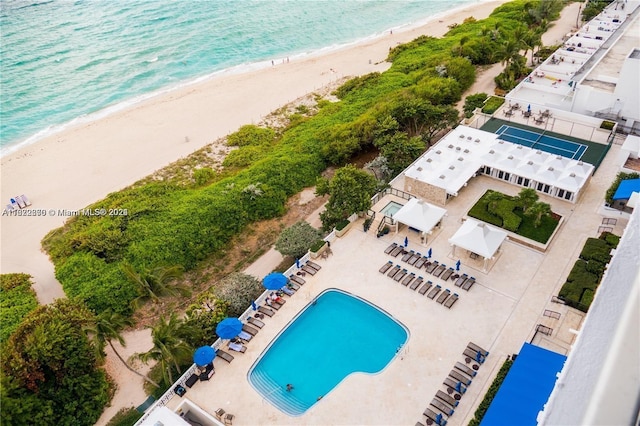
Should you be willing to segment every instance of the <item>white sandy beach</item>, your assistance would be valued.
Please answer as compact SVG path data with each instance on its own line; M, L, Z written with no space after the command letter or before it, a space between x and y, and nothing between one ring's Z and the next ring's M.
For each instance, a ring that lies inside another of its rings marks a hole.
M275 109L344 76L354 76L387 69L390 65L384 61L390 47L409 41L423 34L441 36L448 30L447 25L461 22L470 15L481 20L505 0L479 3L453 12L420 27L405 31L396 31L378 38L322 55L278 64L274 67L241 74L222 74L205 81L158 96L94 122L82 124L46 138L1 158L1 190L3 207L15 195L26 194L32 202L31 209L55 210L56 214L38 217L2 217L0 269L2 273L23 272L32 275L40 302L47 303L65 295L54 277L53 266L41 249L41 239L51 230L62 225L66 217L57 215L58 209L73 210L80 209L136 181L246 124L256 122Z

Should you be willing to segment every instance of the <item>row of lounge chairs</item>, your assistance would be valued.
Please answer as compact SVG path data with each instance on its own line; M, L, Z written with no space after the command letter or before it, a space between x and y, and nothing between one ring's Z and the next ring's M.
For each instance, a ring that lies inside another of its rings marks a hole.
M301 270L313 276L314 275L321 269L321 266L318 264L309 260L302 266Z
M449 289L441 292L442 288L440 285L433 285L433 282L429 280L425 282L423 276L418 276L413 272L409 272L406 268L402 268L399 264L394 265L392 261L387 261L378 271L384 274L412 290L417 290L419 294L423 295L427 294L427 298L434 300L438 303L443 305L450 309L460 296L456 293L452 293Z
M426 424L447 425L447 419L454 414L455 410L458 405L460 400L466 391L468 386L472 383L472 379L476 376L479 365L476 365L472 368L461 362L456 362L453 368L443 382L446 392L442 390L438 390L429 405L422 414L427 418ZM490 353L472 342L469 342L468 346L462 354L466 356L469 351L475 353L484 358ZM415 426L424 426L421 422L417 422Z
M28 198L24 195L19 195L10 199L10 204L6 204L6 209L9 211L13 210L22 209L32 205L32 204Z

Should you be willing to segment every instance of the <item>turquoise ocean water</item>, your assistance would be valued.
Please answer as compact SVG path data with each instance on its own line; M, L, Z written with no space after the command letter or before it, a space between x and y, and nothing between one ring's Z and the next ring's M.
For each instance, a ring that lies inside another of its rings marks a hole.
M390 29L418 23L435 15L479 0L419 0L373 1L339 0L307 1L297 0L241 1L237 0L179 1L158 0L68 1L1 0L0 5L0 145L4 154L78 121L95 119L164 90L168 90L225 69L270 66L271 62L332 48L386 32Z

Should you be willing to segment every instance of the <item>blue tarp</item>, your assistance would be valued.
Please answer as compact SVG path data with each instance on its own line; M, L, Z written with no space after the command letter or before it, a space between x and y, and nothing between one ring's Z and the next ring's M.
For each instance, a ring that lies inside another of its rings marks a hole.
M640 192L640 179L629 179L621 181L621 182L613 197L613 200L628 200L633 192Z
M509 371L503 383L493 400L482 421L480 426L513 425L537 425L536 419L543 406L547 401L556 382L556 374L562 370L566 356L529 344L525 343Z

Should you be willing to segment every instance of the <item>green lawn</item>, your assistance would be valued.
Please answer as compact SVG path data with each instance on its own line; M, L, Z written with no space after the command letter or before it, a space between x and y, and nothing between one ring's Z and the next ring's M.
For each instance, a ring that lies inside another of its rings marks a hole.
M537 229L534 225L534 218L524 214L521 208L517 207L514 202L513 213L521 218L521 222L516 231L511 231L524 237L541 243L546 244L556 228L559 222L560 217L554 214L542 218L541 224ZM488 190L476 203L468 212L469 216L496 226L503 228L503 219L497 215L493 214L488 211L486 198L488 194L495 191ZM511 197L503 193L505 199L514 201L516 197Z

